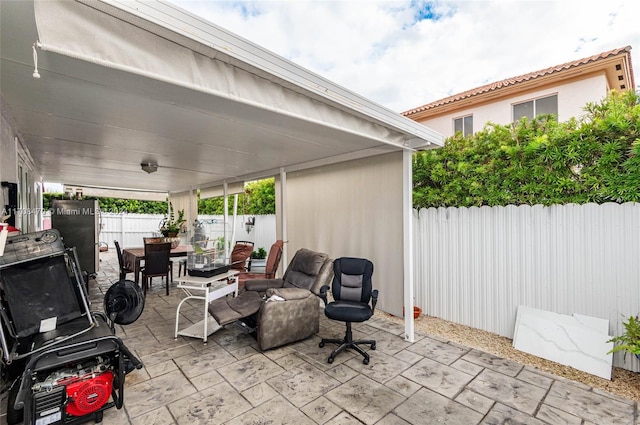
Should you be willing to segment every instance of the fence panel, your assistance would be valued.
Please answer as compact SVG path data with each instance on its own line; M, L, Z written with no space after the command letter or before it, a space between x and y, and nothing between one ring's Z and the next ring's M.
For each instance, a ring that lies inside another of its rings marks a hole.
M158 234L158 227L164 215L144 214L125 214L101 213L101 220L102 223L99 237L101 242L106 242L110 248L114 248L113 241L118 240L122 248L142 246L142 241L143 237L153 236Z
M578 205L482 207L462 208L431 208L414 211L415 247L415 302L426 314L499 334L512 338L518 305L524 305L565 314L579 313L610 320L610 335L618 335L623 331L622 319L640 313L640 203L617 204ZM118 240L123 247L141 246L142 237L156 235L162 215L118 214L103 213L100 239L113 248L113 240ZM252 240L257 248L264 247L267 251L276 238L275 215L256 216L255 227L247 234L241 215L236 222L235 240ZM199 216L212 227L208 231L213 238L223 235L214 228L222 223L223 216ZM640 363L630 355L624 364L621 354L614 357L614 364L632 370L640 370ZM184 243L188 243L191 235L184 235Z
M122 248L142 246L143 237L160 235L158 230L163 214L128 214L106 213L102 212L100 219L101 226L99 241L107 243L110 249L115 249L113 241L118 240ZM238 216L235 223L235 240L244 240L254 242L256 249L263 247L268 252L271 246L276 241L276 215L257 215L255 219L255 225L251 231L247 232L244 225L245 217ZM206 234L210 239L214 239L225 236L224 216L220 215L200 215L198 219L203 222ZM233 220L230 216L226 226L226 239L231 240ZM190 244L192 233L181 235L183 244ZM45 224L50 217L48 211L45 215Z
M617 335L623 331L622 319L640 312L640 203L578 205L484 207L478 208L431 208L414 211L415 245L416 305L421 306L426 314L492 332L512 339L518 305L523 305L565 314L579 313L610 320L610 334ZM630 355L624 364L621 354L614 357L614 365L640 371L640 363Z

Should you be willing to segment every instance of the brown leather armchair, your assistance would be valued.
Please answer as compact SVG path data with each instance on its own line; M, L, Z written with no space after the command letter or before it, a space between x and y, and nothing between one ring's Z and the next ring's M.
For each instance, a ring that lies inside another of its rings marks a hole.
M319 331L320 287L330 284L333 277L332 260L325 254L301 248L295 255L281 279L254 279L245 281L245 291L235 298L224 298L213 301L208 308L210 313L220 325L225 325L239 320L251 331L255 331L259 349L265 350L303 339L315 334Z

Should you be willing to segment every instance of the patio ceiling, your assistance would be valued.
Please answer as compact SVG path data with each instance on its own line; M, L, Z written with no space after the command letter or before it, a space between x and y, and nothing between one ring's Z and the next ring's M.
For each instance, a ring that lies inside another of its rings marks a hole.
M280 169L297 169L419 146L443 144L441 136L425 127L373 103L174 6L163 2L108 2L35 2L1 2L0 86L3 103L43 180L81 186L169 192L272 175ZM151 174L142 171L140 163L157 162L159 170ZM32 77L35 68L32 46L37 41L42 43L36 51L39 79Z

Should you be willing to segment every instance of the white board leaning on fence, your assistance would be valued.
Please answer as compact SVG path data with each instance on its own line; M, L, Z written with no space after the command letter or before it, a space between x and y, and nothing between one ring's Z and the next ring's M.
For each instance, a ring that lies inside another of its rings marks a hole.
M608 353L613 347L613 343L606 342L611 338L608 334L609 325L608 320L576 314L572 316L536 309L524 306L518 306L513 342L515 349L546 359L607 379L611 380L612 361L613 355Z

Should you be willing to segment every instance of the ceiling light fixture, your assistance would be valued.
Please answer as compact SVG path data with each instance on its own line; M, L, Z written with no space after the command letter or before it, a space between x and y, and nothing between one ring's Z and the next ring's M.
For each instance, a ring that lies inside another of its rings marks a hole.
M150 174L157 171L158 170L158 166L157 163L148 162L144 162L140 164L143 171L148 172L146 173Z

